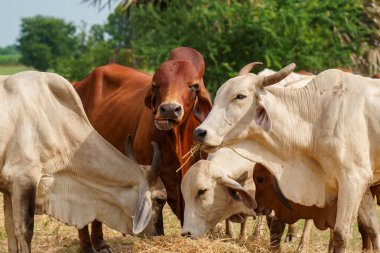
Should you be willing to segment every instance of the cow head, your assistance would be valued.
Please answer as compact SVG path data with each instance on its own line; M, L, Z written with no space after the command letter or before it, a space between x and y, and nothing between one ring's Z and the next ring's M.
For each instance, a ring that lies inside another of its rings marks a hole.
M279 82L291 73L295 67L294 62L280 71L269 76L260 77L249 72L255 66L262 63L255 62L247 65L241 69L238 76L230 79L222 85L218 91L214 102L214 106L202 124L194 131L194 138L196 142L203 144L203 148L209 152L213 152L220 146L225 146L237 141L247 138L249 134L253 132L264 131L269 132L272 127L272 123L266 110L266 103L265 96L266 92L265 87Z
M190 48L183 47L174 49L170 52L168 60L161 64L156 71L153 77L151 87L146 96L145 103L152 111L155 116L154 122L157 128L161 130L170 130L183 122L192 114L201 122L204 119L211 108L211 102L210 97L204 85L203 76L205 64L203 59L199 52Z
M167 195L166 190L163 183L160 178L161 160L161 155L158 146L155 142L151 142L154 150L153 160L151 165L140 165L141 170L143 174L147 179L150 196L151 206L151 219L149 223L143 231L145 235L164 235L163 224L163 220L162 211L167 199ZM132 150L133 144L132 137L129 135L127 139L126 148L126 154L129 159L136 161ZM138 225L142 221L138 221L133 225L137 227L143 227ZM142 229L137 229L138 232Z
M214 169L210 168L211 163L207 160L201 160L194 164L191 168L184 176L181 187L185 203L184 223L182 230L182 235L188 235L196 237L203 236L220 221L224 220L234 215L242 213L249 215L254 215L253 208L257 207L252 195L236 181L225 175L222 170Z
M268 209L273 210L278 210L279 204L289 209L293 209L292 208L289 202L283 194L280 189L277 182L275 177L270 173L268 169L261 164L257 163L254 167L253 172L253 179L255 183L256 188L255 195L255 199L257 203L257 209L256 211L261 213L266 211Z

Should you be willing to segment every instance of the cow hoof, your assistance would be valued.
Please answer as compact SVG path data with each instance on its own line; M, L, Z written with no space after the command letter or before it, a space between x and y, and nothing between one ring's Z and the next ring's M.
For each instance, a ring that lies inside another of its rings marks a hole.
M285 242L285 243L289 243L293 241L293 236L292 235L288 235L287 237L286 235Z
M108 248L104 248L98 251L98 253L113 253L112 249L109 247Z
M96 251L94 251L92 247L83 247L85 248L81 248L80 251L82 253L96 253Z
M109 245L103 240L100 241L95 244L94 243L94 247L98 253L113 253L113 252Z

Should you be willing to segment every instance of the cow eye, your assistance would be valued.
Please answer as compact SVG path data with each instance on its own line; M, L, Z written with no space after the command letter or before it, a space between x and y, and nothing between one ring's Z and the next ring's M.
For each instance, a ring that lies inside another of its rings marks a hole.
M256 181L258 184L263 182L264 180L264 178L262 177L258 177L257 176Z
M153 84L152 85L152 92L156 92L157 91L159 87L157 85Z
M237 94L235 98L235 100L241 100L246 98L248 96L241 94Z
M199 90L199 84L195 83L197 84L193 84L189 86L189 88L194 90L197 91Z
M203 195L207 190L208 189L200 189L198 192L196 197L198 198L199 197Z
M161 207L165 205L166 201L165 199L156 198L155 201L157 205L161 206Z

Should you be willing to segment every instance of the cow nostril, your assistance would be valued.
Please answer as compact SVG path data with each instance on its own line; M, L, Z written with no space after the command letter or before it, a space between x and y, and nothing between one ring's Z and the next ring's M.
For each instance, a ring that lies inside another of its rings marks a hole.
M181 233L181 236L186 237L190 237L191 235L191 233L189 232L185 232Z
M160 112L163 113L167 110L163 107L165 106L160 106Z
M181 110L181 106L178 106L173 110L177 113L179 113Z
M204 140L207 134L207 131L202 129L196 129L194 132L194 138L196 142L198 142L202 143Z

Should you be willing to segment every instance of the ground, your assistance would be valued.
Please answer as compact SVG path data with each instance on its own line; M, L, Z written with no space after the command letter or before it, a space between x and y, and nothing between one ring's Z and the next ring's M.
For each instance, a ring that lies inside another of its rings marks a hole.
M151 252L182 252L194 253L196 252L209 253L232 252L268 252L268 242L269 238L267 228L263 238L259 240L253 240L249 237L247 241L236 239L230 239L221 234L216 236L214 239L208 238L197 240L180 237L180 227L178 221L166 205L164 212L165 226L165 236L153 238L139 238L131 236L124 236L120 233L105 227L105 236L107 241L116 253L142 252L146 253ZM40 216L35 216L35 224L34 235L32 245L32 252L37 253L64 253L79 252L77 230L73 227L67 226L45 215ZM328 243L329 231L320 231L313 227L311 239L311 252L326 252ZM4 226L4 219L3 212L0 212L0 253L7 252L7 241ZM355 224L353 238L350 242L349 248L349 252L360 252L361 246L360 237ZM289 243L283 243L283 252L295 252L300 238L296 238L295 242ZM248 231L251 236L253 228L254 221L250 218ZM238 234L239 224L234 224L236 237ZM302 233L302 226L303 222L299 222L299 233ZM2 199L0 202L0 209L3 209Z

